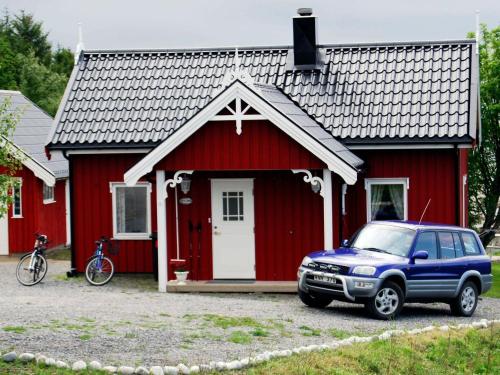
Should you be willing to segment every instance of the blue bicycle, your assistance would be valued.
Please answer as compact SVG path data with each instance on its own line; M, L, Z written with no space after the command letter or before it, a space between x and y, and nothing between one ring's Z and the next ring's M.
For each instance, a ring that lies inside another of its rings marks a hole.
M96 243L96 249L94 255L88 260L85 271L85 276L87 280L91 285L96 286L100 286L104 285L109 282L112 278L114 274L114 265L111 259L104 255L104 243L108 243L110 241L104 237L100 237L102 238L94 243Z

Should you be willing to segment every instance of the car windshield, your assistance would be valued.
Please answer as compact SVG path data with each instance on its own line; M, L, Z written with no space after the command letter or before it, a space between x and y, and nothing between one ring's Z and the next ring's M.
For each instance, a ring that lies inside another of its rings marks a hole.
M369 224L362 228L355 238L351 246L355 248L378 252L391 254L404 257L407 257L411 247L415 235L415 231L405 228L395 226L376 224Z

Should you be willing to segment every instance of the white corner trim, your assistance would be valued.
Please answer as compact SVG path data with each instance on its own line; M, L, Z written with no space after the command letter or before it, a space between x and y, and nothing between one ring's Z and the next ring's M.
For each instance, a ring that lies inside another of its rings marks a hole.
M164 186L165 182L165 172L162 170L156 170L156 179L157 187L156 191L157 217L158 238L157 236L158 246L158 288L159 292L167 293L168 264L167 241L167 229L166 200L162 191L158 186Z
M240 81L235 81L177 131L154 149L124 174L124 180L128 186L132 186L143 176L152 171L154 165L166 156L189 137L209 121L235 98L239 97L275 125L325 163L330 170L338 174L349 184L354 184L357 179L357 171L311 136L297 127L292 121L278 111L269 103Z
M324 188L325 188L323 179L317 176L313 177L311 172L309 170L301 169L293 169L291 170L294 174L303 173L306 175L303 177L304 182L311 184L311 186L317 183L321 186L320 187L319 193L324 199L325 195Z

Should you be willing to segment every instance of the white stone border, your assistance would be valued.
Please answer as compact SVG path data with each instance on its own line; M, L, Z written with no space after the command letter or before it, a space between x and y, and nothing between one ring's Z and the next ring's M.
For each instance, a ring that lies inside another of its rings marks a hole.
M460 324L453 326L444 325L440 326L430 326L408 330L388 330L379 335L367 336L352 336L342 340L338 340L327 344L303 346L286 350L267 351L255 356L227 362L211 362L208 364L196 365L189 367L182 363L175 366L154 366L149 369L142 366L136 368L127 366L102 366L99 362L95 361L87 363L81 360L75 362L70 366L65 362L39 354L24 353L18 356L14 351L2 355L3 362L12 362L18 359L23 363L35 362L39 364L61 368L71 369L76 372L88 369L95 370L101 370L108 373L150 375L170 375L204 373L202 372L233 370L240 369L268 361L274 358L288 357L294 354L313 352L329 349L336 349L340 347L352 345L356 343L363 343L381 340L387 340L393 336L410 335L416 335L422 333L436 330L443 331L448 331L454 329L467 329L486 328L494 324L500 323L500 320L489 320L484 319L468 324Z

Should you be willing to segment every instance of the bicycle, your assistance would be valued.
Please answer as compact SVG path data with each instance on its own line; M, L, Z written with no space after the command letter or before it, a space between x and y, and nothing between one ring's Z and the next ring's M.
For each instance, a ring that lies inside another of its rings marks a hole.
M21 257L16 270L16 275L18 282L25 286L32 286L39 283L45 276L47 272L47 262L44 253L47 248L48 240L47 236L42 234L35 234L36 238L33 251Z
M109 282L112 278L114 274L114 264L111 259L105 256L103 246L104 243L109 243L108 239L102 236L101 239L95 242L97 246L93 256L88 260L85 271L85 276L87 280L91 285L96 286L100 286L104 285Z

